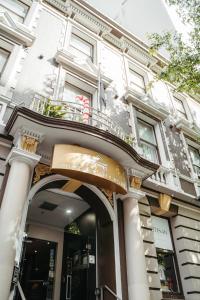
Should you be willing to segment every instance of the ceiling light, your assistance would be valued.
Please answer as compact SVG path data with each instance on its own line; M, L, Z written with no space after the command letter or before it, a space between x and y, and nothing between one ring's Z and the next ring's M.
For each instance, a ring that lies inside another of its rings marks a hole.
M71 214L72 212L72 210L71 209L67 209L66 212L66 214Z

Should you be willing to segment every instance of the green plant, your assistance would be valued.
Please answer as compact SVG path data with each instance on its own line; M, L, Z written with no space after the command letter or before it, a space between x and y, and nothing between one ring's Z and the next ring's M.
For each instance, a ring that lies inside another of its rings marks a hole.
M166 65L161 65L162 71L157 75L156 79L160 79L166 81L175 85L178 92L186 92L192 95L200 95L200 37L199 39L200 31L200 5L198 0L165 0L168 4L174 6L180 18L185 25L185 28L188 28L188 38L187 43L182 35L176 32L165 32L161 34L156 33L149 35L150 43L151 41L150 50L151 55L155 55L159 49L163 47L166 49L170 57L170 62Z
M54 118L57 118L61 119L66 113L63 109L62 105L60 105L52 104L51 100L49 98L44 104L43 111L43 115Z

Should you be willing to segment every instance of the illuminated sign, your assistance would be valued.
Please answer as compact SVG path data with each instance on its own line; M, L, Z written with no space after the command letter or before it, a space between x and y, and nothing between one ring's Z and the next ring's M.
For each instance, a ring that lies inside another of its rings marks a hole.
M78 146L70 145L65 145L59 144L54 146L54 150L51 171L64 175L77 180L95 185L109 190L113 192L117 192L123 194L127 194L126 185L126 177L124 169L114 160L107 156L89 149L83 148Z

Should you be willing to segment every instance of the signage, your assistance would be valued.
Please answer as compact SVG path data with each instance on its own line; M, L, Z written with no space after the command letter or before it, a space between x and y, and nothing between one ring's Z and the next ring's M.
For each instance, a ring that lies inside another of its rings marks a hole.
M155 246L158 248L164 249L167 250L173 250L169 225L168 220L166 219L153 216L152 217L152 225L154 237Z
M124 169L115 161L109 157L95 151L77 146L71 145L65 145L59 144L54 146L54 150L51 171L64 175L77 180L95 185L109 190L113 192L117 192L123 194L127 194L126 187L126 175Z

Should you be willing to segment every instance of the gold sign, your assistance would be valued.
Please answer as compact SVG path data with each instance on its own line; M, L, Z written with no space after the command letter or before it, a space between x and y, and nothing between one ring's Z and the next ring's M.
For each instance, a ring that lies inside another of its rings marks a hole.
M54 150L51 171L64 175L77 180L95 185L109 190L113 192L117 192L122 194L126 194L126 177L124 169L117 162L110 158L102 154L89 149L83 148L78 146L57 144L59 145L55 145Z

